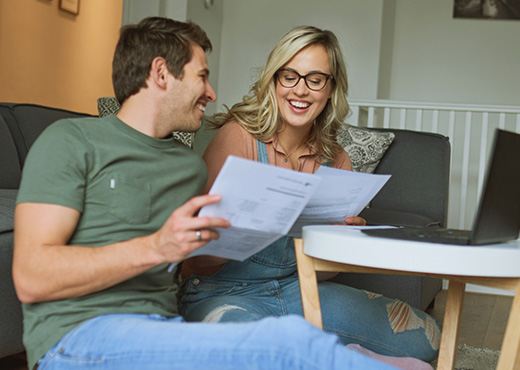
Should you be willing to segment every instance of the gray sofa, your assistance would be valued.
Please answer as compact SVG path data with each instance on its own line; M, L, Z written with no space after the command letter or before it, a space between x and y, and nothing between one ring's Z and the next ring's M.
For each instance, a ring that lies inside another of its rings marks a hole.
M88 116L84 114L30 104L20 104L0 103L0 256L0 293L1 297L0 312L0 358L13 354L23 352L24 348L22 342L22 318L21 305L16 296L13 285L11 274L13 243L13 220L15 200L21 177L21 169L25 160L28 150L40 133L50 124L60 118Z
M450 166L450 144L448 138L442 135L406 130L393 130L376 129L380 131L392 131L395 135L395 139L388 149L375 171L376 174L393 174L390 179L365 210L360 215L366 219L369 224L384 224L402 226L420 226L445 227L447 220L448 197ZM428 277L362 274L340 274L332 280L354 287L382 294L388 297L399 299L425 311L432 304L436 294L442 289L442 280Z
M393 175L390 180L362 214L370 223L377 224L421 225L437 224L443 227L446 221L449 167L449 141L441 135L427 134L404 130L391 130L397 135L378 167L375 173L389 173ZM22 321L21 306L15 294L11 274L13 242L13 217L15 200L21 177L21 172L28 150L41 132L49 125L58 119L90 116L86 114L31 104L0 103L0 292L1 296L0 313L0 358L24 351L22 343ZM441 281L422 277L381 276L342 274L335 280L354 286L401 299L415 306L423 309L427 307L441 288ZM202 153L214 132L203 127L195 136L193 146L195 151Z

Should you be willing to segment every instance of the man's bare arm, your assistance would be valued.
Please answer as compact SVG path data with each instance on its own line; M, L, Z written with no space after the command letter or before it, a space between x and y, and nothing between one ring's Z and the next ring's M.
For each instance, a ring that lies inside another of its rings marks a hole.
M17 206L15 212L15 243L13 263L13 277L17 294L22 302L29 303L70 298L84 295L104 289L133 277L153 267L164 263L179 262L212 239L218 238L218 233L210 228L229 227L229 222L219 218L198 218L193 216L204 205L218 202L221 197L206 195L192 199L176 210L158 231L150 235L99 247L72 246L67 244L77 225L80 217L79 212L73 209L52 204L22 203ZM198 240L196 230L202 230L202 241Z

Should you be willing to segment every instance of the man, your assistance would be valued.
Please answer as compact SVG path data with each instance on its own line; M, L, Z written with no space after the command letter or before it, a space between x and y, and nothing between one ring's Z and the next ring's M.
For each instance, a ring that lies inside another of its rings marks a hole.
M203 30L195 24L154 17L122 29L113 62L113 88L122 107L116 116L59 121L49 127L35 142L26 161L15 214L15 243L13 274L17 294L24 305L24 339L30 368L36 365L46 369L116 368L133 369L232 369L261 368L269 369L312 368L385 368L384 365L347 350L337 342L335 337L323 333L297 317L273 318L249 324L212 324L184 323L178 315L176 297L177 285L168 269L168 264L180 262L192 252L218 236L214 228L230 227L225 219L195 217L200 207L220 201L220 196L197 196L206 182L206 169L201 159L188 148L174 140L170 133L175 130L197 131L206 105L217 98L208 81L208 70L205 52L211 50L211 44Z

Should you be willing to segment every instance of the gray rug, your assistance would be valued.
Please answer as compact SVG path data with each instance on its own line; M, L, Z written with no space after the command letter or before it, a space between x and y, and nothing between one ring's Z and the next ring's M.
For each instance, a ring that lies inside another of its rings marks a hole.
M476 348L466 345L459 345L455 365L455 370L492 370L496 368L500 351L483 348ZM432 363L433 367L436 368L436 363Z

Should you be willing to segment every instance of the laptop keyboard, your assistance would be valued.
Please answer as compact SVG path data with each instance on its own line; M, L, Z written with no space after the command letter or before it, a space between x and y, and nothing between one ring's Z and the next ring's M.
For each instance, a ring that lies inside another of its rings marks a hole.
M367 229L362 231L367 235L390 238L406 240L424 241L425 242L447 244L465 245L469 244L470 232L469 230L448 229L432 228L398 228L396 229Z

